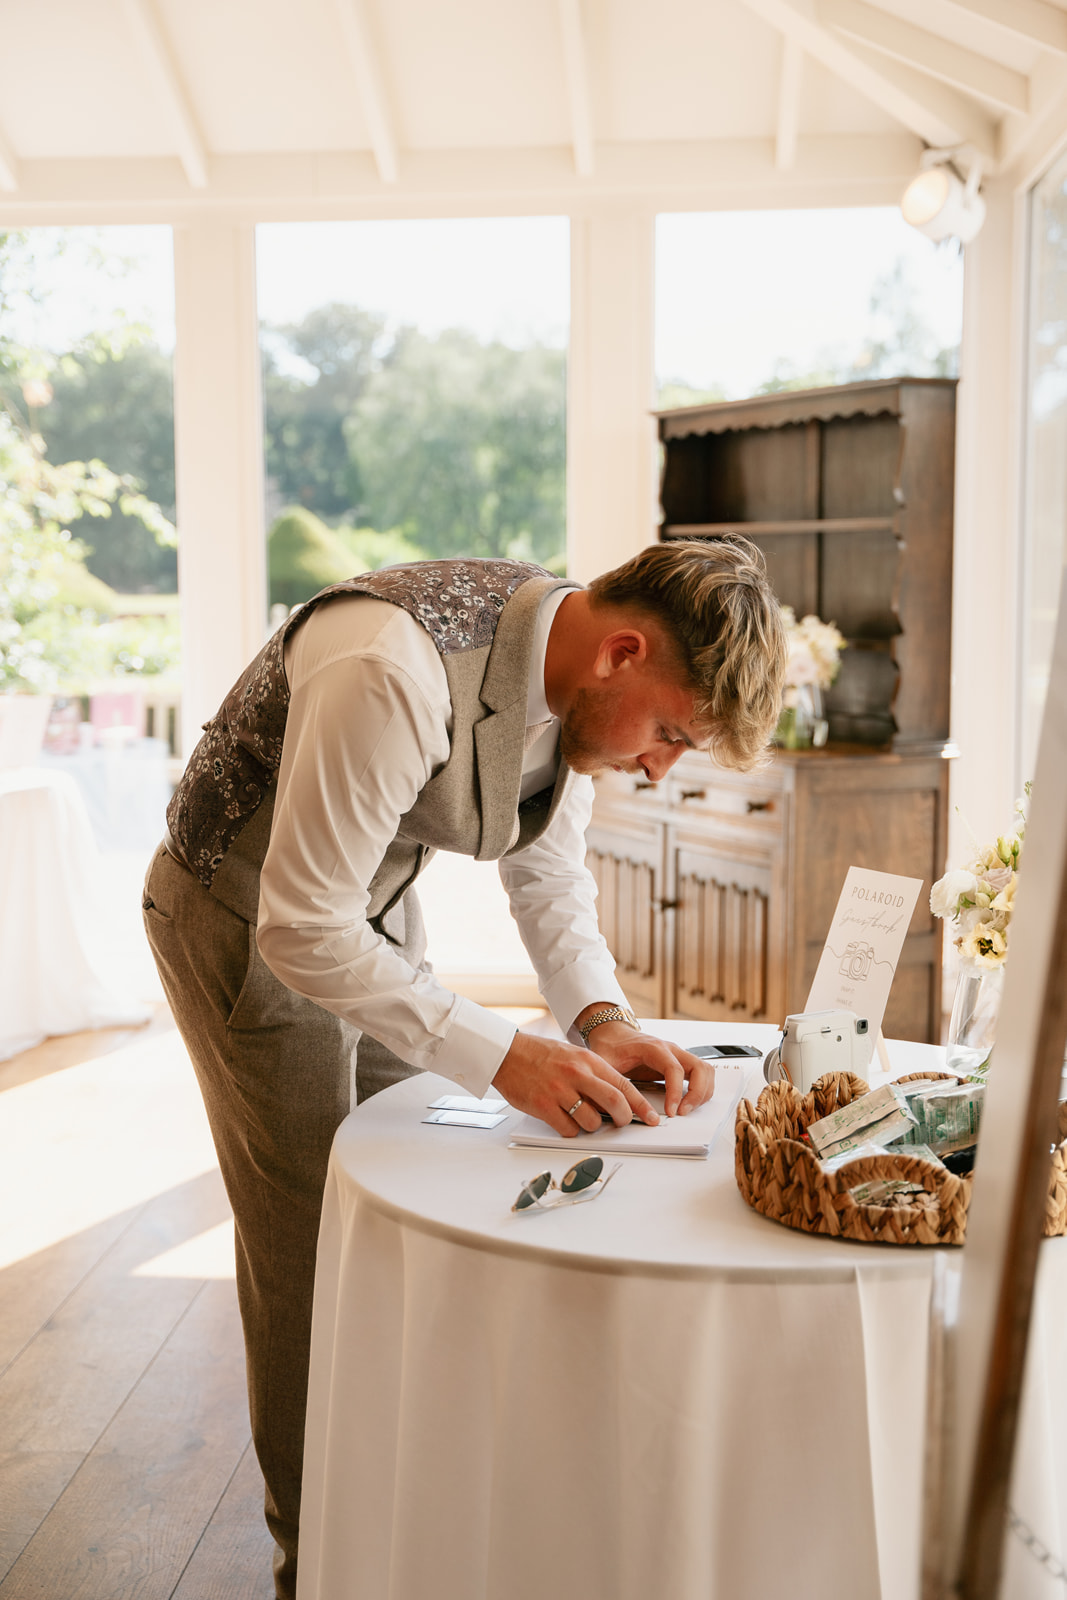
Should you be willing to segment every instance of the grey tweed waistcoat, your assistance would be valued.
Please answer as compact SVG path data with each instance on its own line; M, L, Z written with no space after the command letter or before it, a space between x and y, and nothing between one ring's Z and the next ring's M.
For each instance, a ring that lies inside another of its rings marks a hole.
M322 601L340 595L363 594L401 606L428 631L442 658L451 696L453 720L449 757L404 816L371 882L368 918L391 942L404 943L403 895L438 848L490 861L527 846L544 831L562 800L570 774L562 762L555 786L519 804L526 721L529 664L538 609L544 596L565 584L538 566L510 561L464 559L412 564L357 577L323 590L283 624L229 692L215 717L207 723L167 811L171 847L216 898L250 922L257 919L260 870L268 844L289 699L284 663L285 642Z

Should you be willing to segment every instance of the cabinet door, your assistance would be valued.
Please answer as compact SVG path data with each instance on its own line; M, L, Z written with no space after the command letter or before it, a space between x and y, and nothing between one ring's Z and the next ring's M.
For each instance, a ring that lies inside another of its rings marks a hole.
M599 927L617 964L617 977L636 1015L655 1017L663 1016L662 902L663 890L663 828L657 821L619 817L599 812L587 833L587 864L597 883Z
M721 845L679 832L670 841L672 897L675 901L673 945L669 969L669 1015L688 1018L762 1022L779 1020L781 986L774 957L780 909L774 904L775 854L757 843Z
M941 925L930 912L929 892L944 868L947 803L948 763L940 758L886 755L798 762L795 807L796 864L794 906L794 950L788 1007L795 1011L803 1007L848 869L854 865L923 880L906 936L883 1025L885 1036L936 1043L940 1035Z

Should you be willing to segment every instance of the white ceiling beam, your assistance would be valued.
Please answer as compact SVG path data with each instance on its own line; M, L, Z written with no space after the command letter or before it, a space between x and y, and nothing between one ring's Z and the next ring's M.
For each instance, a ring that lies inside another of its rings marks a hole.
M398 177L398 144L383 70L360 0L333 0L367 126L379 177L384 184L396 184Z
M590 177L594 170L594 149L592 107L585 33L580 0L557 0L562 36L564 63L570 113L575 169L579 176Z
M820 22L814 0L743 0L748 8L797 44L810 55L930 145L941 146L970 143L989 160L995 159L996 131L992 120L971 100L950 87L854 42L846 43L838 32Z
M1067 54L1067 13L1047 0L949 0L957 9L988 20L1010 33L1031 43L1061 54Z
M934 129L939 124L953 136L946 143L970 143L991 169L997 161L999 150L998 121L972 97L932 78L904 63L893 60L853 40L848 47L854 60L879 75L882 83L899 93L920 108L924 120L930 120Z
M922 144L914 135L899 129L875 134L805 135L799 139L794 170L784 174L775 167L773 140L765 138L597 144L597 172L592 180L578 178L569 145L515 150L451 150L406 153L397 185L382 185L370 150L293 153L287 156L212 154L209 190L191 191L175 161L167 158L20 160L18 194L0 194L0 227L175 221L205 215L261 221L530 214L531 209L582 215L599 199L648 205L656 209L694 210L894 204L915 172Z
M19 165L18 160L2 128L0 128L0 190L13 193L19 189Z
M782 41L782 55L780 71L775 148L775 167L783 172L791 171L795 165L799 127L800 99L803 64L803 48L793 39L785 35Z
M1031 81L1031 115L1027 118L1005 118L1001 126L999 140L999 167L1002 172L1010 172L1020 192L1027 190L1043 176L1048 168L1050 152L1058 148L1063 137L1063 109L1067 104L1067 57L1048 53L1037 61Z
M1027 114L1029 110L1029 81L1026 75L860 0L818 0L819 18L842 33L898 60L908 62L935 77L982 98L1003 109Z
M155 86L161 103L171 127L177 153L190 186L200 190L207 186L207 152L188 93L152 0L123 0L124 10L150 80Z

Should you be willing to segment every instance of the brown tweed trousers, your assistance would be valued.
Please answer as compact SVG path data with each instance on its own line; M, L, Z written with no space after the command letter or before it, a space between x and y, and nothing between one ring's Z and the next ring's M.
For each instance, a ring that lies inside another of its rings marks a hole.
M371 885L370 922L418 969L426 946L412 883L438 846L489 860L523 847L543 831L564 795L569 774L562 768L554 789L519 805L530 650L539 601L559 584L545 572L515 563L425 563L372 575L324 592L284 625L234 688L206 730L167 813L171 831L150 866L142 901L146 930L168 1001L194 1064L235 1219L238 1294L244 1330L253 1439L265 1479L267 1521L276 1542L275 1585L279 1600L295 1598L300 1489L316 1241L329 1154L336 1129L353 1105L414 1070L347 1022L287 989L266 966L255 943L259 869L267 847L288 699L283 664L284 639L327 594L365 592L403 606L432 633L448 675L453 707L452 754L404 819Z

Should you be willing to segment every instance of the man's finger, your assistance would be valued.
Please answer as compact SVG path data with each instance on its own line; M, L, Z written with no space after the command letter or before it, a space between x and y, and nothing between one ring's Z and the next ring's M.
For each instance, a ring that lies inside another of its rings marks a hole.
M685 1071L682 1064L675 1056L671 1055L663 1070L665 1087L665 1112L668 1117L677 1115L685 1093Z
M568 1113L570 1119L583 1131L589 1133L597 1131L602 1125L601 1111L598 1105L587 1098L583 1097L576 1108Z
M598 1059L596 1071L589 1092L592 1102L609 1115L617 1126L625 1126L635 1117L651 1125L655 1125L659 1119L654 1109L631 1081L619 1073L615 1073L611 1079L605 1073L614 1071Z
M637 1081L661 1081L665 1087L665 1112L668 1117L675 1116L684 1093L687 1067L682 1064L683 1056L686 1064L700 1060L685 1052L677 1051L663 1040L648 1040L646 1047L646 1058L637 1070L649 1076Z
M530 1114L546 1123L557 1133L566 1138L576 1138L582 1127L575 1118L569 1115L566 1108L553 1104L532 1110Z
M678 1108L679 1114L685 1115L705 1104L713 1095L715 1083L715 1068L712 1062L685 1052L685 1073L689 1080L689 1088Z
M658 1114L633 1082L627 1077L620 1074L618 1080L619 1090L626 1103L626 1110L621 1117L615 1116L616 1122L622 1125L633 1116L651 1126L657 1125L659 1118Z
M601 1112L606 1113L617 1126L626 1126L633 1119L634 1111L624 1093L603 1077L597 1075L591 1082L586 1095L588 1105L594 1109L598 1119L598 1125L602 1121Z

